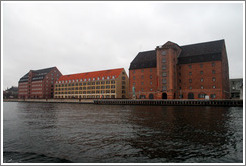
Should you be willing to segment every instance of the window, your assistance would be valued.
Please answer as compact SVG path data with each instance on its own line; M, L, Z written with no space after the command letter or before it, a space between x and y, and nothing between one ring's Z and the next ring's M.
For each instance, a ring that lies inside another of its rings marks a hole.
M163 77L166 77L167 75L166 71L165 73L164 71L162 74Z
M152 79L152 75L150 75L150 79Z
M189 89L192 89L192 86L190 86Z
M115 79L115 76L112 76L112 79Z
M211 94L210 97L211 98L213 99L216 98L216 94Z
M93 81L95 81L95 78L93 78Z
M165 84L167 82L165 78L163 80L162 78L162 83Z
M150 69L150 72L152 72L152 69Z
M200 64L200 68L203 68L203 64Z
M166 62L166 58L162 58L162 62L165 63Z
M144 79L144 76L142 74L141 79Z
M202 87L201 85L201 89L204 89L203 85Z
M211 87L213 87L214 90L216 87L215 85Z
M200 74L203 74L203 71L200 71Z
M190 77L192 74L192 72L189 72Z
M192 79L189 79L189 83L192 83Z
M188 65L191 70L192 66L193 65Z
M212 81L215 82L216 80L215 76L214 78L213 76Z
M135 70L133 70L133 73L135 73Z
M212 74L215 74L215 70L212 70Z
M166 70L166 65L162 65L162 69L165 70Z
M133 80L135 80L135 76L133 76Z
M123 75L122 80L125 80L125 76L124 77Z
M205 81L203 80L205 79L201 78L201 82Z
M179 83L181 83L181 80L179 78Z
M198 94L198 98L205 98L205 95L207 94Z
M141 72L144 72L144 69L142 69Z
M150 83L152 86L152 81Z
M214 61L213 63L212 61L212 67L216 66L215 65Z
M162 88L163 91L166 91L167 89L166 85L165 87L164 85Z
M141 86L142 85L145 83L141 82Z
M107 79L110 79L109 75L108 77L107 75ZM123 77L122 78L123 80Z
M162 51L161 55L165 56L166 55L166 51Z

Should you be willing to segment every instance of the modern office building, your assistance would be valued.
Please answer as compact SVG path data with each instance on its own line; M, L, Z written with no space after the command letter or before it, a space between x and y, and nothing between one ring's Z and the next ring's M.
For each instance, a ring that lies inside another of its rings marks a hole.
M23 99L33 98L46 99L53 98L54 91L54 87L55 81L57 81L62 75L60 71L55 67L50 67L52 68L48 68L37 70L31 70L26 74L22 77L20 78L18 86L18 98L25 98Z
M123 67L118 69L115 69L98 71L83 73L67 75L62 75L64 76L60 77L58 81L56 81L55 88L55 95L54 93L55 98L77 98L81 99L86 98L128 98L128 86L129 82L128 77Z
M207 98L214 99L230 99L229 70L226 49L224 40L218 40L209 42L180 46L177 44L169 41L163 45L158 47L154 50L139 52L130 65L129 72L129 95L131 99L133 96L133 86L135 89L135 94L136 98L157 99L203 99Z

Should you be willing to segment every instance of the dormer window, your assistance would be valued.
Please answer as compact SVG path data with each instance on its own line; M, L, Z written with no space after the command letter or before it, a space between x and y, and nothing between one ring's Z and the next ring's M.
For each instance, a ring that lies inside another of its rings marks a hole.
M84 79L85 82L87 79Z
M115 79L115 76L112 76L113 79Z
M74 82L74 80L71 81Z
M84 79L79 80L82 82L83 80Z
M77 78L76 82L80 81L78 80Z
M101 78L99 77L96 79L99 80Z
M111 77L107 76L107 80L108 79Z
M92 80L90 79L89 77L88 81Z
M104 77L102 77L102 80L104 80Z
M93 78L93 82L95 79L96 78Z

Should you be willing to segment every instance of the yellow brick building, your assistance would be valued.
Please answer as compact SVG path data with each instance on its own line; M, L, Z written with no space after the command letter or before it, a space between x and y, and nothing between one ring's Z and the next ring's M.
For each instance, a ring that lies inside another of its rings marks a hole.
M99 71L91 72L75 74L61 76L58 81L56 81L54 94L54 98L82 98L80 99L87 98L128 98L128 77L123 67L118 69L105 70Z

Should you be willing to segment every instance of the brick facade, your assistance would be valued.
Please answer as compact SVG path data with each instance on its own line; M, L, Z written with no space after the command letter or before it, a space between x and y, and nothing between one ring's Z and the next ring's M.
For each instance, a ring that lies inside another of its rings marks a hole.
M132 98L132 87L134 86L136 90L136 98L153 98L148 95L153 94L155 99L204 99L209 97L211 99L230 99L229 78L229 70L227 57L224 40L216 41L185 46L179 46L172 42L168 42L162 46L155 49L156 51L140 52L132 62L129 69L129 78L130 80L129 93ZM150 70L152 71L151 75L154 80L151 86L149 85L150 79Z
M53 98L55 80L56 82L62 75L60 71L55 67L53 67L51 68L44 69L38 70L31 70L19 80L18 90L19 90L18 94L18 98L25 98L23 99L33 98L48 99Z

